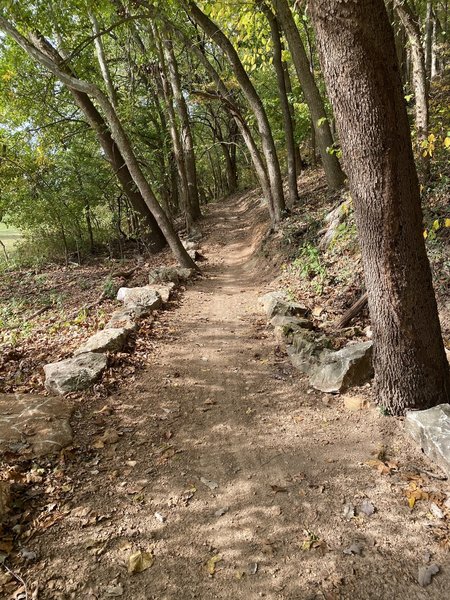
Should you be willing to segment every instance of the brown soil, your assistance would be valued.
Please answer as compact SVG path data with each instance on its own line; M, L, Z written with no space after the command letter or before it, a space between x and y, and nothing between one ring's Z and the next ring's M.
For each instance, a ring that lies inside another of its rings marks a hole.
M52 472L52 485L45 490L35 522L35 536L21 543L38 556L30 562L17 558L14 568L28 583L28 598L39 583L36 599L105 599L116 596L128 600L308 599L343 600L447 598L450 587L449 514L441 521L430 514L431 501L441 504L448 491L445 483L423 472L433 470L403 433L402 420L384 417L373 406L354 413L344 408L341 398L316 393L292 368L283 350L277 346L256 301L275 274L257 252L267 227L256 197L235 197L210 209L203 226L206 237L201 250L208 257L203 276L189 287L176 309L161 314L153 328L155 343L146 368L134 381L123 381L117 392L106 400L93 397L79 404L73 420L76 446ZM140 550L152 552L155 563L142 573L128 574L127 563L130 554ZM418 567L431 561L441 567L428 588L417 585ZM409 508L405 490L422 489L414 508ZM366 499L376 509L372 516L356 513ZM344 549L360 542L361 555L344 554ZM370 399L370 387L357 391ZM357 516L343 516L349 505Z

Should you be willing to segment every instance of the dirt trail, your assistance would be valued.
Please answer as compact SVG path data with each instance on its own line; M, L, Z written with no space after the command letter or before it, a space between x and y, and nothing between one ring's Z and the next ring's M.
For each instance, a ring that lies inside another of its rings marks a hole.
M406 482L397 475L382 475L364 464L383 443L399 464L422 464L415 450L409 450L398 423L383 417L373 408L355 414L344 410L339 400L310 392L306 383L292 370L285 355L279 350L258 309L257 298L264 290L263 268L253 257L263 229L253 226L259 211L249 200L236 198L211 209L204 223L208 234L203 249L209 258L203 278L187 288L179 307L162 315L155 331L164 331L146 371L135 386L121 385L121 392L108 400L112 415L95 416L98 405L76 415L80 440L88 434L87 417L122 434L118 443L87 455L84 470L73 471L75 493L70 500L71 513L36 541L42 590L40 598L107 599L114 589L126 600L243 599L339 599L444 598L450 588L449 558L434 541L426 508L418 505L412 514L401 491ZM126 559L135 549L152 550L155 564L143 573L131 575L126 572ZM418 565L424 564L426 551L442 569L429 588L421 589L416 582ZM357 508L367 498L376 508L375 514L347 519L342 514L347 503ZM347 556L342 550L360 541L363 555ZM207 560L220 557L213 576L208 573ZM304 540L315 541L310 550Z

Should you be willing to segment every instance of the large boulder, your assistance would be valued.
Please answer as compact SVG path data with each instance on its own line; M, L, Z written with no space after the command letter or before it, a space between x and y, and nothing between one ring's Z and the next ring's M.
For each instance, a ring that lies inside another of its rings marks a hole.
M442 468L450 479L450 404L442 404L429 409L418 411L407 411L405 421L405 429L420 446L425 454Z
M75 357L82 354L92 352L99 353L109 351L117 351L121 350L125 343L128 336L127 328L105 328L104 330L100 330L85 341L74 353Z
M259 298L259 302L263 307L269 320L276 316L297 316L305 318L310 314L310 310L305 306L295 302L290 301L287 297L286 293L282 291L276 291L274 292L270 292Z
M18 452L29 449L36 456L58 452L64 447L70 444L72 440L72 433L69 421L71 414L71 408L65 400L59 398L17 393L18 394L0 394L0 452L11 451Z
M106 355L99 353L89 352L61 361L55 363L51 363L44 366L45 380L45 386L48 391L62 395L69 392L80 391L88 388L99 379L107 364L107 359Z
M122 301L126 307L138 307L148 312L158 309L162 306L162 299L160 294L151 286L141 286L143 287L127 288L120 288L117 294L117 299Z
M337 393L345 390L352 386L364 384L373 377L372 355L373 349L373 341L352 343L335 352L326 352L321 356L319 365L312 376L310 382L313 387L323 392Z
M175 266L170 266L166 267L160 267L149 273L149 284L164 283L172 282L177 285L185 282L189 279L194 275L194 270L192 269Z
M294 367L303 373L310 375L315 372L320 362L323 355L328 352L331 347L331 341L323 334L305 329L299 329L289 334L290 345L287 346L287 351L292 364Z

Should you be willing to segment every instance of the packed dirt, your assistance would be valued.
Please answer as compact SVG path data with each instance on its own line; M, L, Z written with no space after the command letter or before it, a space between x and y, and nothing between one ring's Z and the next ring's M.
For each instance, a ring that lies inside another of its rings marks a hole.
M365 400L362 410L348 410L339 396L324 395L310 389L306 380L293 370L283 349L278 346L258 306L257 297L270 289L275 272L257 251L268 227L256 197L242 195L210 207L203 223L203 276L190 285L174 309L161 313L153 324L153 346L146 369L134 379L120 381L118 391L107 398L93 396L79 403L73 417L74 446L52 468L52 482L38 500L41 526L31 538L23 540L29 559L16 557L13 569L27 584L28 598L43 600L67 599L182 600L186 599L357 600L447 598L450 587L449 511L440 519L431 511L432 503L441 504L450 491L438 472L403 433L402 419L386 418L371 403L370 387L354 391ZM418 585L418 569L436 564L440 569L428 587ZM130 555L135 555L134 567L130 567Z

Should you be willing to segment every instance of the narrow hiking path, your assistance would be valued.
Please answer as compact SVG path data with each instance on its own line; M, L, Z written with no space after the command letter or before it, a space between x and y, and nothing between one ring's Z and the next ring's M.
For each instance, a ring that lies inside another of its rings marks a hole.
M312 392L291 367L259 312L257 301L269 279L255 254L266 228L257 201L238 196L210 209L203 225L207 235L202 247L208 257L203 277L188 287L178 307L161 315L155 325L156 347L145 372L134 382L123 381L117 394L108 399L106 410L100 405L82 406L75 416L76 439L90 448L83 465L72 469L73 489L65 504L64 516L33 543L40 559L32 574L41 580L40 598L104 599L118 596L127 600L240 599L323 599L444 598L450 584L448 559L433 537L425 511L418 504L413 515L402 491L406 484L399 474L384 475L364 464L384 447L400 467L423 464L416 451L409 448L396 421L382 417L374 408L356 413L345 411L338 399ZM416 582L418 565L425 563L427 551L443 570L425 591ZM126 573L128 555L138 550L153 552L154 564L139 575ZM347 505L357 509L367 499L375 508L374 515L343 516ZM105 430L119 440L96 450L94 440ZM356 543L361 555L343 554L343 550Z

